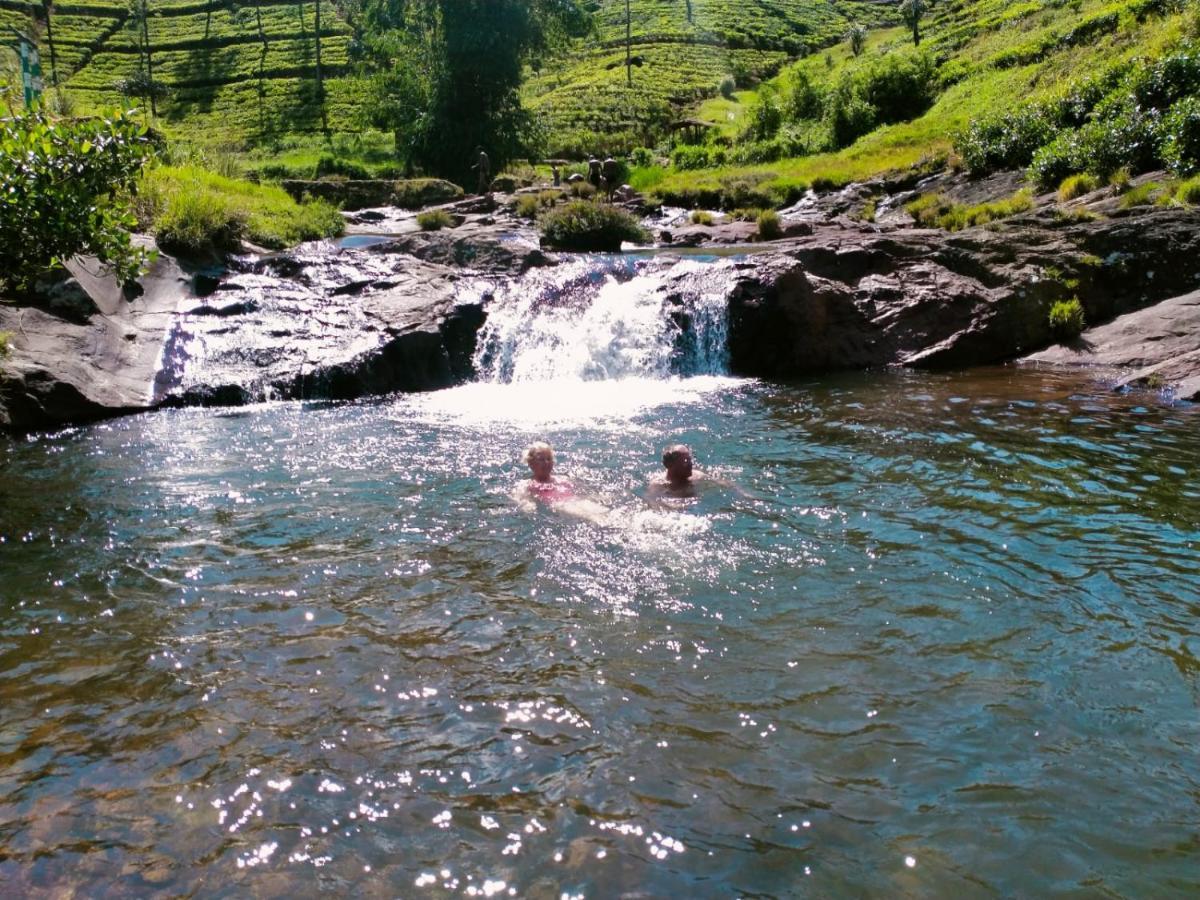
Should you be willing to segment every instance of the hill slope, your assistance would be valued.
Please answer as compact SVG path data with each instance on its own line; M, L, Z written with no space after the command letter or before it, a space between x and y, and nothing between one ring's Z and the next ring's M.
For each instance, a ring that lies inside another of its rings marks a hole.
M167 130L200 140L258 140L282 133L312 131L327 125L333 131L357 128L354 81L347 77L350 30L328 0L321 1L321 60L325 91L324 103L317 102L315 4L263 1L253 5L187 0L153 0L147 22L154 78L167 92L158 101L159 114ZM122 83L137 78L144 65L142 25L125 0L69 0L51 6L51 30L46 29L41 5L19 0L0 0L0 28L12 27L37 36L48 88L53 78L49 34L52 29L58 79L80 113L122 101Z

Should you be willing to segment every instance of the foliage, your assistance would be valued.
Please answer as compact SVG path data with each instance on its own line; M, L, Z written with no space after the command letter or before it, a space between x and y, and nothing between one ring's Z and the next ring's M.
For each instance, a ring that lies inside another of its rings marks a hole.
M540 208L540 203L538 195L526 194L518 197L514 205L514 212L518 217L531 220L536 218Z
M485 148L494 172L539 143L534 121L522 105L519 92L523 79L523 67L547 51L559 31L576 32L585 26L588 17L575 0L363 0L364 46L380 70L373 83L372 117L375 123L395 131L398 151L423 168L466 185L475 179L476 147Z
M1061 340L1069 340L1075 338L1085 329L1085 317L1083 308L1078 298L1074 297L1069 300L1058 301L1053 304L1049 312L1049 324L1052 332Z
M734 99L734 95L737 87L735 78L731 75L724 75L718 86L718 93L722 96L729 100Z
M594 185L586 181L579 181L570 183L569 190L570 195L577 199L587 200L592 198L596 195L597 191Z
M415 220L422 231L436 231L454 226L454 220L450 213L441 209L433 209L419 212ZM521 199L530 199L534 201L534 207L536 212L536 198L530 197Z
M904 207L919 225L925 227L934 227L954 231L985 224L1027 211L1033 207L1033 201L1028 191L1021 191L1003 200L970 206L955 203L936 193L922 195Z
M821 117L824 104L824 98L807 73L801 69L796 69L786 81L785 106L788 117L793 120L817 119Z
M979 174L1005 169L1028 166L1038 149L1051 141L1059 130L1056 120L1049 110L1040 105L1032 105L1014 112L1008 112L972 122L969 127L955 138L955 149L961 154L968 169Z
M629 213L610 205L580 200L570 202L547 213L540 220L543 243L549 247L562 250L617 252L623 242L646 243L650 241L650 236Z
M1097 189L1100 185L1099 179L1094 176L1086 174L1067 177L1060 185L1057 192L1058 199L1065 202L1080 197Z
M776 239L782 236L782 229L778 213L773 210L768 209L761 212L757 218L757 235L760 240L771 240Z
M700 210L694 210L690 215L690 220L692 224L704 226L712 226L714 222L714 218L711 212Z
M919 45L921 39L920 30L920 23L926 12L927 8L926 0L901 0L899 9L903 21L911 28L914 45Z
M847 41L854 56L860 56L865 47L867 35L867 30L862 24L854 24L847 30Z
M709 148L691 145L680 145L672 151L672 163L676 169L681 170L703 169L709 167Z
M140 225L150 230L163 247L186 253L202 253L233 248L242 237L262 246L278 250L303 241L339 235L344 229L344 220L335 208L320 199L298 203L278 186L257 184L224 177L195 166L171 167L161 166L146 173L139 183L136 205Z
M11 332L0 332L0 360L2 360L10 354L11 350L10 344L12 335Z
M12 113L0 122L0 260L0 284L17 291L27 291L40 274L80 253L94 255L125 282L137 276L147 255L131 242L130 233L134 223L123 191L133 183L152 150L146 127L137 121L132 111L113 112L98 118L72 122L52 120L42 109Z
M777 133L783 122L783 114L778 99L773 91L764 91L759 94L750 107L743 133L743 140L754 141L760 141L769 139Z
M1152 203L1163 193L1164 185L1156 181L1149 181L1131 188L1122 195L1119 206L1123 209L1127 209Z
M1184 98L1172 105L1163 123L1161 131L1162 143L1162 158L1169 168L1179 174L1187 174L1200 168L1200 96L1193 95Z
M890 54L844 74L825 99L824 115L835 149L848 146L878 125L907 120L923 113L931 103L936 92L935 67L932 57L924 53Z
M318 160L313 174L317 179L332 176L340 176L351 179L372 179L372 172L362 165L334 155L324 154Z
M1200 205L1200 174L1180 183L1176 189L1174 197L1177 201L1184 204L1193 206Z

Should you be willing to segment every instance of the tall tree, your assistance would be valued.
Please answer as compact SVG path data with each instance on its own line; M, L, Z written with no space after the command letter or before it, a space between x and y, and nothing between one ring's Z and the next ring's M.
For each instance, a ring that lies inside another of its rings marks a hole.
M42 0L42 9L44 18L48 48L50 53L51 69L51 81L54 86L58 88L58 79L56 49L52 23L52 0Z
M152 51L148 27L149 10L148 5L148 0L134 0L133 9L135 20L140 27L141 37L141 52L145 74L144 83L146 87L146 95L150 105L152 115L157 118L156 99L157 87L154 81Z
M469 184L477 146L486 149L496 169L528 149L536 129L531 116L521 106L519 91L525 65L534 64L566 35L583 33L590 21L579 0L364 0L360 29L365 51L378 69L371 112L375 124L393 129L401 156L430 172Z
M919 46L921 37L920 32L920 23L928 8L926 0L901 0L900 7L901 18L911 27L915 47Z

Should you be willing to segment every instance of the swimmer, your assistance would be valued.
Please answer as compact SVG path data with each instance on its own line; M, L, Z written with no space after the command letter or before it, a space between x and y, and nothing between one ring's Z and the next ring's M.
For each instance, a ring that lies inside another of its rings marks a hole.
M549 443L538 441L531 444L523 453L521 458L529 467L532 476L520 487L526 502L535 500L548 503L562 502L574 498L574 488L570 481L554 475L553 471L555 460L554 451Z
M611 511L603 505L591 499L578 497L572 481L553 475L555 458L553 448L546 442L538 441L530 445L523 453L521 459L530 467L531 477L518 487L513 497L525 511L532 511L539 502L576 517L603 524Z
M661 459L666 472L652 478L649 487L648 496L651 500L666 497L695 497L700 483L714 484L733 489L742 495L744 493L731 482L712 476L695 468L691 448L684 444L676 444L665 448Z

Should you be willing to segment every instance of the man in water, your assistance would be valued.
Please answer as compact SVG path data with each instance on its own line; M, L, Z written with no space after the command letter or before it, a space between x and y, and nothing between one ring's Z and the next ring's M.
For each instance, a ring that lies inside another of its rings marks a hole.
M646 498L652 500L668 497L684 498L695 497L701 485L714 485L733 490L738 496L746 496L745 492L733 482L709 474L703 471L695 469L692 451L686 444L676 444L668 447L663 451L662 462L665 469L664 473L651 479Z

